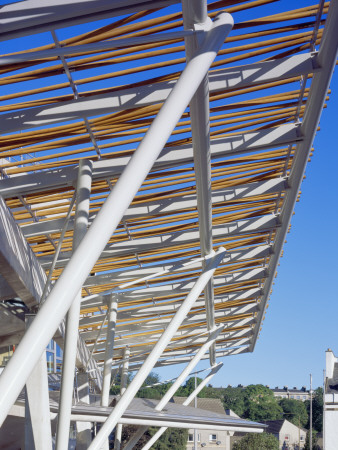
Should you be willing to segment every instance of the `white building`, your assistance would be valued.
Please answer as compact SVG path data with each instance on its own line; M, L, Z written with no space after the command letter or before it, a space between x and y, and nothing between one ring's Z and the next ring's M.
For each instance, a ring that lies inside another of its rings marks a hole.
M202 430L197 430L197 449L211 450L216 448L220 450L230 450L230 436L233 436L234 432L226 431ZM197 408L231 417L239 418L240 417L230 410L225 411L220 399L212 398L197 398ZM195 438L194 429L189 429L188 434L187 450L194 450L194 440ZM174 403L183 404L185 397L174 397ZM194 406L194 402L193 402L188 406Z
M324 410L324 450L336 450L338 443L338 358L334 354L330 348L326 352L326 370L325 387Z

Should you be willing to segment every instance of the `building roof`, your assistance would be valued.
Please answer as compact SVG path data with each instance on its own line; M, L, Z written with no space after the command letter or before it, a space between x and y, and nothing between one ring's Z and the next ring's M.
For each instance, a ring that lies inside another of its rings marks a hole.
M197 398L197 408L208 411L213 412L220 414L228 415L224 409L223 405L220 399L214 398ZM183 402L188 398L186 397L180 397L174 396L173 399L174 403L179 404L183 404ZM194 407L194 400L187 406Z

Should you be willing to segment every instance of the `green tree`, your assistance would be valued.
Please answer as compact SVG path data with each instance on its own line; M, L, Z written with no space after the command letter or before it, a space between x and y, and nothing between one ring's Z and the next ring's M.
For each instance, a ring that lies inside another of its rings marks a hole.
M142 398L157 399L161 399L173 383L166 383L160 384L160 378L158 374L151 372L146 379L138 392L137 391L136 397Z
M180 386L175 395L181 397L188 397L195 389L195 377L190 377L183 386ZM203 388L201 392L198 395L198 397L205 397L205 392L206 388ZM197 377L196 382L197 380L197 387L202 381L202 379Z
M158 440L152 447L153 450L167 450L175 448L175 450L185 450L188 438L188 429L169 428ZM133 425L124 425L122 432L121 447L123 448L136 431L137 431L138 427ZM136 450L141 450L144 446L156 432L157 432L158 428L150 427L143 435L133 449ZM110 448L114 448L114 435L110 442Z
M234 443L233 450L279 450L279 443L277 438L271 434L267 433L262 433L260 434L248 434L239 441Z
M245 412L245 390L241 387L232 387L230 386L224 389L223 398L223 404L225 409L230 409L234 411L238 415L242 418Z
M315 430L313 430L312 437L312 450L321 450L320 446L317 443L317 431ZM306 437L305 445L304 446L304 450L310 450L310 433L308 430Z
M284 413L283 417L297 426L305 427L307 424L309 419L307 410L306 406L303 401L292 399L288 399L284 398L279 403L282 408Z
M323 388L319 387L314 391L313 396L312 404L313 422L313 429L319 432L322 432L323 428ZM310 409L310 402L309 400L305 402L304 402L308 413L309 415ZM309 420L306 427L306 428L310 428Z
M283 411L281 407L278 403L272 392L268 387L261 385L250 385L245 388L245 394L244 399L245 409L243 417L252 420L256 421L265 420L274 420L279 419L283 417Z

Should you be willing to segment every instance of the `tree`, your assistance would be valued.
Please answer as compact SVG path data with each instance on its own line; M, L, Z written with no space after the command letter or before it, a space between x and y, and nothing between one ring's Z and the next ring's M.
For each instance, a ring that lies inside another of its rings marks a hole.
M153 450L167 450L175 448L175 450L185 450L188 437L188 429L168 428L152 447ZM123 427L121 443L121 448L123 448L136 431L137 431L138 427L133 425L124 425ZM143 435L138 442L133 448L135 450L141 450L144 446L156 432L157 432L158 428L150 427ZM112 438L110 448L114 448L113 445L114 440Z
M186 381L185 385L181 386L177 391L175 395L181 397L188 397L195 389L195 379L196 378L192 377ZM203 388L201 392L198 395L198 397L205 397L205 394L206 388ZM197 377L196 382L197 380L197 387L202 381L202 379Z
M138 392L137 391L136 397L142 398L157 399L161 399L168 390L173 383L168 383L158 384L156 383L160 383L160 378L158 374L151 372L146 379Z
M313 423L313 429L319 432L322 432L323 428L323 388L319 387L314 391L312 403ZM305 402L304 402L308 413L309 415L310 409L310 402L309 400ZM309 420L306 428L310 428Z
M243 417L254 421L267 420L274 420L282 418L283 414L283 411L281 407L278 403L272 392L268 387L261 385L250 385L245 388L245 394L244 398L245 410Z
M279 443L277 438L271 434L267 433L254 434L248 434L239 441L234 443L233 450L279 450Z
M223 399L224 408L233 410L235 413L241 417L243 417L245 410L245 393L243 387L234 387L228 386L230 387L224 388Z
M303 401L292 399L288 399L284 398L279 403L283 410L284 414L284 418L293 423L294 425L304 427L307 425L309 419L306 406Z
M322 449L317 444L317 431L315 430L313 430L312 437L312 450L318 450ZM305 445L304 446L304 450L310 450L310 433L308 430L306 437Z

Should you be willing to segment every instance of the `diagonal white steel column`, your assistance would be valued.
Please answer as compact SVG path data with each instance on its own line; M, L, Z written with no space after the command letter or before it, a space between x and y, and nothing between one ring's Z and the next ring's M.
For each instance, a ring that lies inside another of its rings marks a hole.
M209 279L210 279L223 258L225 253L225 249L221 247L209 261L206 267L200 276L192 289L173 318L147 358L116 406L93 441L89 448L91 450L96 450L100 449L102 445L125 411L150 372L174 335L195 302L200 295Z
M198 393L206 386L223 365L223 363L220 363L213 367L211 371L197 387L183 403L183 406L188 406L193 399L197 397ZM147 450L151 448L152 446L160 437L167 429L167 427L161 427L149 441L143 446L142 450Z
M117 300L114 294L110 296L108 315L108 322L106 336L106 344L104 360L103 375L103 384L101 396L101 406L107 407L109 404L109 395L111 379L112 360L113 356L115 332L117 316ZM108 438L101 449L108 450L109 448L109 441Z
M127 385L127 378L128 374L129 364L130 349L126 346L123 353L123 365L121 371L121 389L120 393L122 397L126 389ZM120 450L122 434L122 424L118 423L116 427L115 435L114 450Z
M128 164L112 190L103 206L48 297L2 374L0 378L0 423L1 425L24 385L27 378L57 327L62 320L109 239L116 229L125 211L130 204L168 139L175 126L210 67L227 35L233 26L233 19L229 14L221 13L216 17L212 28L208 33L199 53L188 63Z
M74 381L78 335L79 320L81 301L81 291L79 291L68 312L66 321L64 353L63 354L62 377L60 396L60 406L58 418L56 442L56 450L62 450L68 447L71 411L73 395ZM90 160L80 160L78 179L76 190L76 209L74 235L73 246L74 252L87 232L89 212L91 185L92 163Z
M205 76L190 103L190 112L196 186L201 252L202 257L210 253L212 249L212 207L211 174L210 135L209 98L209 87L208 76ZM182 0L183 14L183 19L185 28L199 27L206 30L210 23L207 13L207 4L206 0ZM215 324L214 311L214 290L213 281L211 278L204 291L205 296L206 314L208 329L213 329ZM189 36L185 38L187 61L191 60L194 54L198 49L198 36ZM211 365L215 365L215 346L213 345L209 352Z
M25 410L26 414L25 423L25 450L52 450L52 440L49 403L48 381L47 370L46 353L44 350L28 379L26 385L26 395ZM26 327L28 328L32 322L35 314L29 314L25 316Z
M162 411L167 404L178 389L198 363L206 352L208 351L215 341L218 336L224 329L224 325L222 325L211 332L208 338L204 344L200 348L196 354L184 369L179 376L160 401L155 408L156 411ZM125 446L123 450L132 450L135 446L144 433L149 427L140 427L128 442Z

